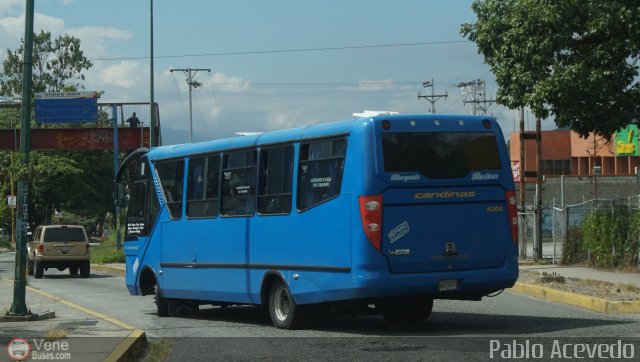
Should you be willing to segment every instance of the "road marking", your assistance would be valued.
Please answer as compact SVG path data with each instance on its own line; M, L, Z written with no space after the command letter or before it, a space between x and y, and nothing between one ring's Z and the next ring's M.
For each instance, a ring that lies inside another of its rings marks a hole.
M60 303L79 310L85 313L106 321L121 327L125 329L134 330L137 328L133 326L101 313L94 311L82 306L75 303L71 302L49 293L34 288L30 286L27 286L27 289L31 291L41 295L47 298Z

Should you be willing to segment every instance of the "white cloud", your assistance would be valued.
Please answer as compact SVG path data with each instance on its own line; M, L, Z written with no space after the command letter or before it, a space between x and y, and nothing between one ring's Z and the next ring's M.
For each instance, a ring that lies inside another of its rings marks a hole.
M0 16L5 16L3 15L15 13L15 11L23 10L24 8L24 4L25 4L24 0L4 0L0 1Z
M250 81L244 79L238 76L228 76L223 73L218 72L213 74L212 81L214 89L229 92L240 92L247 91L250 87Z
M137 85L141 80L142 69L143 67L140 63L126 60L104 68L99 71L98 81L105 85L113 85L127 89L130 89Z
M85 52L85 55L91 58L103 57L109 53L108 46L111 42L128 41L132 36L130 32L115 28L99 27L92 27L85 27L70 29L67 32L81 40L82 47Z

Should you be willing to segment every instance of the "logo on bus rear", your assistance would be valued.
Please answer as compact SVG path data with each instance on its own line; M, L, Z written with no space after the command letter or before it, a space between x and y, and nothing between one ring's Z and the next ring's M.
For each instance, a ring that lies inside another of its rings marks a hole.
M473 181L479 181L498 180L499 178L499 174L497 173L490 173L474 172L471 177L472 182Z
M407 221L404 221L393 229L388 233L389 241L391 243L393 243L408 233L410 229L409 230L409 225Z
M419 181L421 178L421 176L417 174L412 175L408 175L392 174L390 178L391 181L400 181L404 182L413 181Z

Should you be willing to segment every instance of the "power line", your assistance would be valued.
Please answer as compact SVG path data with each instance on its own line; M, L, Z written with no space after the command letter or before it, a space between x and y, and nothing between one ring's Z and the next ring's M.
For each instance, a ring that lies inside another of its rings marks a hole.
M411 43L396 43L388 44L366 45L351 46L331 47L305 48L293 49L265 50L212 53L179 54L175 55L162 55L154 56L154 59L169 58L201 57L212 56L246 55L274 54L283 53L326 51L350 50L380 48L399 47L435 45L463 43L467 43L470 41L464 40L453 40L451 41L419 42ZM91 59L91 61L111 61L148 59L148 56L140 56L136 57L124 57L102 58Z

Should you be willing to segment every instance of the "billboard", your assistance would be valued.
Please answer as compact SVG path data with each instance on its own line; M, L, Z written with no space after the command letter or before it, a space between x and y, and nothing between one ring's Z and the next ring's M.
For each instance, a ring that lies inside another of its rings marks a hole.
M96 122L98 117L97 96L97 92L93 91L84 91L82 92L65 92L43 93L36 93L35 98L35 119L38 124L69 123Z
M623 129L622 129L616 133L616 155L621 156L636 156L640 155L638 148L638 125L630 125Z

